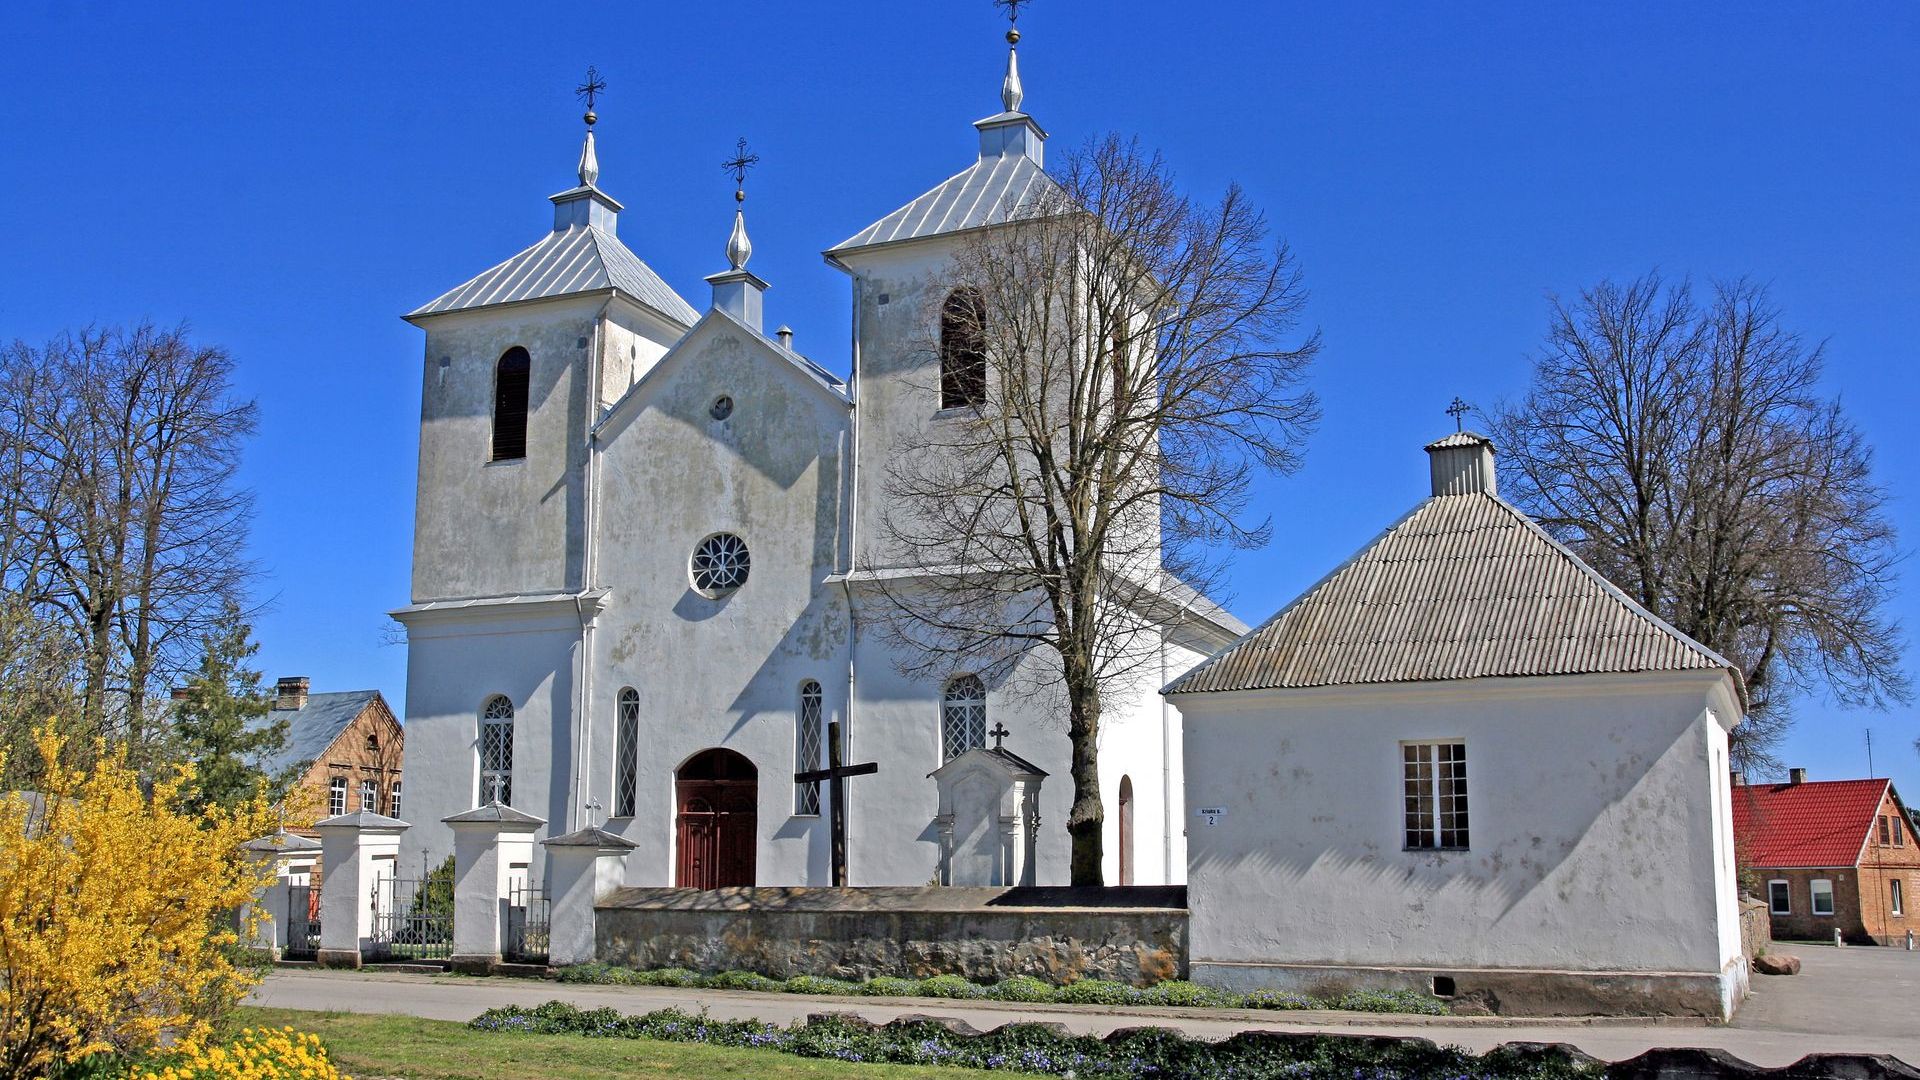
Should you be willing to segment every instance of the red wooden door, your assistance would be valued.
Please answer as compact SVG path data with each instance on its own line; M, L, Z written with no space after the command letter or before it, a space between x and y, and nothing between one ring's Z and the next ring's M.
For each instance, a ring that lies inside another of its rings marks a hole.
M728 750L715 749L698 754L679 770L677 785L677 854L676 883L682 887L709 889L755 884L757 772L745 758Z

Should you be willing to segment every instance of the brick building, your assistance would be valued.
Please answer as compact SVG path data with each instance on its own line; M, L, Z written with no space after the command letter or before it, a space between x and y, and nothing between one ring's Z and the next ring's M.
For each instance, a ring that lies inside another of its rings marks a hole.
M1920 841L1914 837L1913 818L1887 778L1808 782L1803 769L1793 769L1786 784L1734 786L1733 795L1736 844L1745 883L1769 906L1773 938L1831 941L1837 928L1850 943L1901 944L1910 930L1920 933L1920 917L1913 909L1920 886Z
M307 677L279 678L274 704L264 722L289 721L285 749L262 764L270 773L307 763L292 800L296 833L320 818L366 809L397 818L402 810L403 729L377 689L311 694Z

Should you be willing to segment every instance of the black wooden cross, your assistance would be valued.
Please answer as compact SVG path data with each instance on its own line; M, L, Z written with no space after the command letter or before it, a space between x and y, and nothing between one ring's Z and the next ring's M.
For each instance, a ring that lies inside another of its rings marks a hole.
M846 781L848 777L875 774L879 768L876 761L843 766L839 720L828 723L828 768L797 772L793 778L797 784L830 781L830 821L832 882L835 887L847 887L846 823L845 810Z

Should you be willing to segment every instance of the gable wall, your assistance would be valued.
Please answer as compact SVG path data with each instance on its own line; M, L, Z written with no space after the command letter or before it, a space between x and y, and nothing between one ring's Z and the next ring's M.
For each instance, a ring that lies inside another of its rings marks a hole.
M1718 978L1739 956L1730 829L1715 775L1726 772L1726 738L1710 709L1730 704L1715 681L1697 677L1591 676L1346 688L1336 691L1183 695L1189 804L1226 807L1217 825L1191 824L1189 841L1194 963L1214 965L1215 977L1259 981L1260 965L1301 965L1695 972ZM1466 741L1471 848L1461 853L1404 850L1400 743L1428 739Z
M391 794L394 785L403 782L404 731L379 697L375 698L307 769L289 800L293 823L304 833L312 823L327 815L330 780L337 775L348 780L347 812L360 809L359 794L361 781L368 778L376 783L377 805L370 808L383 815L392 813ZM378 747L371 750L367 744L368 735L377 737Z

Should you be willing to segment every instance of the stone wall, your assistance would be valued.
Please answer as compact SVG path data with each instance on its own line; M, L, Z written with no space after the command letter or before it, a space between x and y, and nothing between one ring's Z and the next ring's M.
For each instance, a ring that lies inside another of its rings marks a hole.
M1749 960L1767 949L1771 944L1771 924L1766 901L1754 899L1742 899L1740 912L1741 934L1743 955Z
M705 972L742 969L780 978L806 974L852 979L892 976L920 978L949 973L984 982L1024 974L1062 985L1082 978L1103 978L1141 986L1186 975L1187 917L1183 887L1145 887L1100 889L884 887L880 888L769 888L701 890L629 887L616 891L596 905L596 951L600 961L643 969L679 966Z

